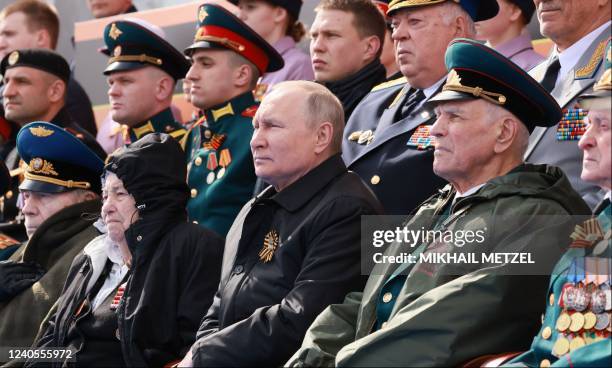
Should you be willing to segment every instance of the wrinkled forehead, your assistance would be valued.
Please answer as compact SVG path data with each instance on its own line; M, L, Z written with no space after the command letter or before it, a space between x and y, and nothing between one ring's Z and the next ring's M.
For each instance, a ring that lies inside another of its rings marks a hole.
M114 172L109 171L105 171L101 179L102 181L102 190L105 192L111 191L115 191L119 189L125 189L123 182Z

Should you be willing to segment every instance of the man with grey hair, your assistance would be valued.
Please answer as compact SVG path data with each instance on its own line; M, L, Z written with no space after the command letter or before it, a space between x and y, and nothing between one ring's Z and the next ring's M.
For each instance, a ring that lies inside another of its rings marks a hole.
M508 349L514 351L527 347L521 338L530 336L544 306L535 297L544 297L548 275L566 243L563 237L572 232L574 221L570 215L587 214L589 208L572 188L562 171L553 166L524 164L522 159L530 131L537 125L551 126L560 118L561 111L552 97L534 80L499 53L473 40L456 38L449 46L445 57L449 74L442 91L430 99L438 118L430 130L436 141L433 166L434 172L451 183L422 204L413 216L393 232L414 233L427 232L411 243L394 236L385 236L384 252L372 254L373 268L363 293L350 293L342 304L332 305L319 315L306 334L302 347L289 361L288 366L460 366L471 358ZM502 259L507 254L529 254L529 260Z
M525 157L528 162L549 164L558 166L567 174L572 185L582 196L592 209L603 199L605 191L596 185L581 179L582 161L583 153L577 145L586 128L584 119L588 111L580 106L578 99L582 93L590 89L606 70L601 61L604 57L605 48L611 34L612 0L534 0L541 33L552 40L554 44L547 60L531 70L530 74L546 88L564 110L564 114L556 126L536 128L531 135L529 147Z
M423 104L441 87L445 77L444 53L450 41L457 37L472 38L475 34L474 22L494 17L499 7L495 1L483 1L473 0L460 2L431 0L409 1L394 0L390 2L387 12L393 30L392 37L395 43L396 59L404 77L377 86L361 101L348 121L343 137L342 156L349 169L355 172L367 182L380 200L387 213L397 215L406 215L445 183L432 172L433 147L429 132L434 120L434 113ZM407 172L418 178L407 185L405 179Z
M181 366L279 366L297 349L308 326L328 304L340 302L347 292L361 289L364 281L360 273L360 216L380 213L380 204L359 177L347 170L339 155L343 123L343 109L338 99L324 87L313 82L291 81L276 84L261 104L253 120L254 133L250 143L256 174L271 185L241 209L227 236L219 290L197 333L197 339Z

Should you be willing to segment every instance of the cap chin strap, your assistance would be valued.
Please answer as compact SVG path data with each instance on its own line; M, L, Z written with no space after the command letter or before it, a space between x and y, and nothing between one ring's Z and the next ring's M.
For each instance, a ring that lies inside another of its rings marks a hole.
M443 87L443 91L447 91L447 90L459 92L470 93L476 97L484 99L488 101L497 105L504 105L507 99L504 95L492 92L487 91L479 87L470 87L462 85L448 85L448 84Z
M41 176L29 173L25 171L24 176L26 179L48 183L69 188L91 189L91 185L89 182L68 180L68 181Z

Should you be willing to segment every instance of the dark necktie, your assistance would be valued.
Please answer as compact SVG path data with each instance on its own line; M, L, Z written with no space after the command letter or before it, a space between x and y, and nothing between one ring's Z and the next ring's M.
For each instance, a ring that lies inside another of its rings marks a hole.
M404 98L402 105L399 110L399 115L395 121L398 121L405 118L413 112L413 111L418 105L421 102L426 98L422 90L418 89L411 88L408 92Z
M543 80L542 78L541 84L544 88L546 90L550 93L554 89L561 66L558 57L555 57L548 67L545 74Z

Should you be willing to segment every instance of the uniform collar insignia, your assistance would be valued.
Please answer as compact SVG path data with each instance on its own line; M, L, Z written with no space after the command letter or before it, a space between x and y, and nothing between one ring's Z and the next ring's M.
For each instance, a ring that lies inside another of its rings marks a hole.
M155 131L154 127L150 119L145 125L136 128L132 128L133 132L136 137L136 139L139 139L146 134Z
M221 108L211 110L211 111L214 121L218 121L221 118L226 115L234 115L234 111L231 103L228 103L228 104Z

